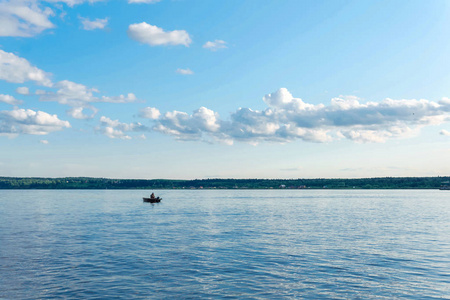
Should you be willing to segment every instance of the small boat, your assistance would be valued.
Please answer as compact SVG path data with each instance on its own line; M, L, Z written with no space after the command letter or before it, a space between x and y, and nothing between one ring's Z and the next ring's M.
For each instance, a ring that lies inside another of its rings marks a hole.
M158 203L163 199L159 197L153 198L149 198L143 197L143 202L156 203Z

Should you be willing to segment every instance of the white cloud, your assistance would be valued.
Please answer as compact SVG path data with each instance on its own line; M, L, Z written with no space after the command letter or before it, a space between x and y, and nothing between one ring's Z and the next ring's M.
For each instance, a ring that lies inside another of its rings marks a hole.
M115 129L112 127L105 127L100 130L104 135L105 135L110 138L116 138L128 140L132 138L130 136L125 134L123 131Z
M48 18L53 15L53 11L49 8L41 9L38 4L38 1L29 0L25 1L10 0L12 1L4 1L0 2L0 36L27 37L35 36L43 31L55 27Z
M100 117L100 126L95 129L110 138L131 139L132 137L125 133L128 132L136 132L149 131L149 128L139 123L128 123L130 124L120 122L117 120L113 120L104 116Z
M12 105L19 105L23 103L21 100L18 100L16 99L12 96L8 95L0 94L0 102L6 103Z
M91 119L95 116L98 111L99 110L94 107L90 106L85 106L87 107L74 107L68 110L67 113L67 114L73 118L78 119ZM86 110L90 110L91 112L90 114L86 114L85 111Z
M214 41L210 41L206 42L203 46L203 48L208 49L212 51L218 51L216 50L227 48L227 44L225 41L221 40L216 40Z
M46 30L54 28L56 26L48 19L56 14L54 12L50 7L44 7L45 3L58 3L54 6L61 8L60 3L64 3L71 7L84 3L93 3L105 0L0 0L0 36L25 37L31 37L37 35ZM105 27L108 20L103 19L99 19L92 21L86 19L86 24L84 24L84 29L91 30ZM66 12L62 12L59 17L63 18Z
M89 20L88 18L80 17L79 18L83 26L83 29L86 30L104 29L107 26L108 22L108 18L100 19L98 18L94 20Z
M17 93L23 95L29 95L29 88L27 87L18 87L16 90Z
M40 140L39 142L42 144L49 144L49 141L47 140Z
M382 143L386 141L386 139L393 136L393 134L385 130L378 131L376 130L347 130L342 132L341 132L343 137L354 141L358 143L368 143L366 142Z
M332 99L329 106L321 104L317 105L309 104L298 98L294 98L287 89L282 88L275 92L264 96L263 100L268 106L265 110L259 111L246 108L240 108L230 116L230 120L220 120L217 113L203 107L196 111L191 115L177 111L165 113L163 117L157 118L154 130L173 136L178 139L185 140L224 141L228 143L232 141L242 141L254 144L265 141L274 142L286 142L298 139L311 142L327 142L344 138L360 143L371 142L384 142L388 139L415 136L423 126L438 124L450 121L450 102L443 99L439 103L427 100L400 100L386 99L380 102L369 102L362 104L358 98L353 96L342 96Z
M442 98L439 102L439 104L444 105L450 105L450 98L446 97Z
M56 92L46 92L41 95L40 100L45 101L55 101L61 104L77 107L82 107L87 103L94 102L99 99L92 94L99 91L93 88L89 88L84 85L73 82L67 80L63 80L55 84L54 87L58 89Z
M140 117L150 119L155 120L159 118L161 114L159 110L155 108L151 107L147 107L143 109L142 108L139 114Z
M213 133L218 131L220 127L218 114L202 106L191 115L180 111L167 112L164 116L159 118L157 124L154 128L154 130L174 136L178 139L183 140L208 140L208 137L213 135L208 135L208 133ZM218 137L222 134L218 133Z
M133 93L129 93L125 96L123 95L111 97L105 96L103 96L99 99L94 102L118 103L129 103L134 102L138 99L136 97Z
M359 99L358 97L354 96L339 96L339 97L331 99L331 105L339 109L346 110L358 107L360 106Z
M15 109L10 111L0 111L0 134L5 135L32 134L30 135L45 135L49 133L71 127L69 122L61 120L55 115L51 115L45 112L21 109Z
M149 4L153 4L161 1L159 0L128 0L128 3L133 4L131 3L136 3L141 4L139 3Z
M290 110L295 111L314 111L323 108L321 104L316 106L311 104L307 104L303 102L301 98L294 98L290 92L285 88L281 88L273 93L265 95L263 98L264 102L271 107L278 109Z
M139 42L153 46L166 45L183 45L188 47L191 42L191 39L188 33L184 30L164 31L162 28L142 22L143 23L138 23L129 25L128 32L129 37Z
M52 83L50 79L50 74L45 72L30 64L26 59L19 57L12 53L10 53L0 50L0 80L4 80L8 82L17 83L23 83L27 81L33 81L38 84L45 86L52 86Z
M440 133L442 135L446 136L450 136L450 131L445 130L441 130Z
M98 111L95 107L92 106L92 103L128 103L136 101L136 96L132 93L127 94L126 96L122 95L112 97L106 96L98 97L93 94L100 92L94 88L89 88L85 85L66 80L55 83L54 87L58 90L54 92L39 91L40 101L54 101L64 105L67 105L73 107L66 112L72 117L78 119L88 119L93 118ZM84 109L89 109L92 113L88 115L84 113Z
M57 3L64 3L69 6L72 7L76 5L82 4L87 2L88 3L92 4L96 2L101 2L106 0L45 0L46 2Z
M132 123L126 124L128 123L122 123L117 120L113 120L104 116L100 117L100 121L102 125L111 127L119 129L125 131L146 131L147 127L139 123Z
M179 67L176 71L176 73L183 75L190 75L194 74L194 72L188 68L186 69L180 69Z
M45 7L45 3L57 3L56 7L60 7L60 3L64 3L71 7L84 3L93 3L105 0L0 0L0 36L25 37L31 37L37 35L46 30L54 28L56 26L48 19L56 14L54 12L50 7ZM104 19L98 19L94 21L86 20L85 28L91 28L89 30L100 28L102 28L106 25ZM62 12L60 16L63 17L66 12Z

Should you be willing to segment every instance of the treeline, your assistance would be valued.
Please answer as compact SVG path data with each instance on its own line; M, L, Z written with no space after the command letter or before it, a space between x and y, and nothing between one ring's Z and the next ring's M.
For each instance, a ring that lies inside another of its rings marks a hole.
M155 179L150 180L134 179L116 179L100 178L78 177L54 178L32 178L0 177L0 189L321 189L325 188L332 189L436 189L444 185L448 185L449 177L394 177L372 178L346 179L324 179L320 178L316 179L214 179L192 180L177 180Z

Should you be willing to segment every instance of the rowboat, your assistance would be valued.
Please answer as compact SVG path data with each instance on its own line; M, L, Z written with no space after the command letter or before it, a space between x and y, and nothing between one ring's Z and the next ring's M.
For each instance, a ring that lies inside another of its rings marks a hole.
M143 202L156 203L158 203L163 199L159 197L153 198L149 198L143 197Z

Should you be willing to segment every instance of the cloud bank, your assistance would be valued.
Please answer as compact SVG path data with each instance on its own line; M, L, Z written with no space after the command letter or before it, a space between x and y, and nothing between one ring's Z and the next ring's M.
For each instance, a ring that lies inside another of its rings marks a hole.
M133 132L156 131L173 137L180 140L193 140L231 144L238 141L256 144L263 142L273 142L282 143L298 140L310 142L329 142L341 139L348 139L359 143L374 142L384 142L389 139L407 137L415 135L425 126L445 123L450 121L450 98L443 98L437 102L423 99L397 100L388 98L378 102L370 102L362 103L360 99L354 96L341 96L332 98L329 104L311 104L293 96L287 89L283 88L266 95L262 99L267 107L261 111L248 108L239 108L226 119L221 119L218 113L202 106L191 114L179 111L161 113L157 108L148 107L141 110L139 116L154 121L153 127L147 127L139 123L122 123L101 117L99 131L112 138L130 139ZM35 91L41 101L53 101L70 107L67 111L68 115L76 119L93 119L98 111L94 103L131 103L137 100L136 96L132 93L112 97L100 95L97 89L67 80L63 80L55 83L50 79L50 74L34 66L25 59L14 54L0 50L0 79L12 83L21 83L30 82L48 89ZM56 115L52 115L39 111L15 109L1 112L1 135L27 134L44 134L70 127L69 122L59 120ZM0 94L0 102L15 106L24 103L10 95ZM17 87L16 92L22 95L30 95L28 87ZM187 75L193 73L188 69L178 69L179 73ZM439 134L447 136L449 131L443 130Z
M209 142L223 142L231 145L235 140L255 144L262 142L275 142L284 143L299 139L308 142L329 142L341 139L348 139L359 143L374 142L380 143L392 138L400 138L415 135L423 126L439 124L450 121L450 100L445 98L438 102L426 100L401 100L385 99L380 102L373 102L361 103L356 96L342 96L331 99L330 105L319 104L317 105L305 103L302 99L293 97L287 89L282 88L275 92L264 96L263 100L268 107L261 111L244 108L240 108L230 115L230 120L222 120L217 113L203 106L191 114L177 111L168 112L155 118L155 124L153 130L172 136L180 140L199 140Z

